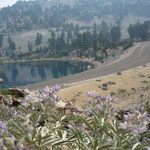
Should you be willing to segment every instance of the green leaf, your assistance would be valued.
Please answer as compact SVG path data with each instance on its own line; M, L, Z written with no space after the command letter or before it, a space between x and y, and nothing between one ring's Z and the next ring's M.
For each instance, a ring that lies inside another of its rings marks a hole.
M16 129L22 133L23 134L24 134L24 130L17 125L12 119L11 121Z
M143 137L150 138L150 131L147 132L141 135L141 137Z
M25 141L26 135L25 135L19 139L17 145L18 146L19 146Z
M96 150L98 146L98 139L95 139L94 142L94 150Z
M36 129L34 129L32 133L32 142L34 140L35 136L37 133Z
M108 150L108 148L112 147L108 144L104 144L106 145L102 145L102 146L97 149L99 150Z
M93 131L95 130L91 127L91 126L85 119L80 116L79 119L86 125Z

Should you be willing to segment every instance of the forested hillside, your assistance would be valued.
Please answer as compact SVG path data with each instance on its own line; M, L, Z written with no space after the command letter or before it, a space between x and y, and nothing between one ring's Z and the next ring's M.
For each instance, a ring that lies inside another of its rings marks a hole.
M123 47L122 49L128 47L131 43L127 40L129 36L132 40L136 39L141 40L147 40L149 37L149 22L145 22L146 28L141 25L144 21L149 20L150 16L150 4L149 0L79 0L37 0L23 1L21 0L12 6L3 8L0 11L0 53L4 58L4 56L12 58L19 57L19 58L32 56L38 58L43 57L57 57L68 56L69 54L73 56L82 57L82 56L87 57L91 56L101 60L103 57L107 56L108 49L115 49L119 47ZM135 30L134 29L137 24L139 23L138 30L142 28L141 33L137 35L134 34ZM146 33L145 37L141 37ZM136 24L136 23L139 19L139 22ZM134 26L129 24L135 24ZM14 55L14 51L16 52Z
M67 0L54 0L50 1L46 0L37 0L33 1L19 1L14 5L11 7L2 8L0 12L0 21L2 29L7 29L7 31L12 32L26 30L30 30L40 28L61 27L67 23L67 22L76 21L83 23L88 23L94 21L92 20L100 19L100 20L104 18L109 15L110 15L113 21L117 21L116 22L117 25L121 25L121 22L124 18L125 17L130 14L140 17L150 17L150 2L147 0L91 0L69 0L66 2Z

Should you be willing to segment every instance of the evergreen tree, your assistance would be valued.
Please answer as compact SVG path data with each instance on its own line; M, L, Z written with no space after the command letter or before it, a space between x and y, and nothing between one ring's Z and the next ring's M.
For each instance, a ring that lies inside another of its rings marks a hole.
M117 19L116 23L118 27L119 26L120 28L121 24L121 19Z
M31 54L33 50L33 43L29 41L28 42L28 49Z
M97 39L98 36L96 31L94 29L93 34L93 48L96 52L98 45L98 37Z
M56 37L55 39L56 35L54 31L51 31L51 37L48 41L49 44L49 48L54 51L55 51L56 54Z
M65 44L66 46L65 40L63 36L59 37L58 37L56 41L56 49L58 53L59 53L65 49Z
M132 41L135 37L135 30L134 26L130 24L129 28L128 26L128 32L131 40L132 38Z
M54 36L56 36L54 31L51 31L51 37L54 38L56 37Z
M74 33L75 36L78 36L80 29L79 25L76 24L75 26Z
M77 47L78 49L82 49L83 47L83 40L81 32L79 35L78 33L77 40Z
M0 34L0 49L3 45L3 41L4 37L3 34Z
M150 22L144 22L140 27L140 31L139 35L141 40L144 40L142 41L148 40L149 36L149 28Z
M104 21L102 21L101 26L101 30L105 33L107 33L109 30L107 23Z
M142 24L138 22L138 23L134 25L130 25L128 28L128 32L130 37L130 39L134 40L132 39L142 40L143 41L148 40L150 35L149 34L150 26L150 22L148 21L146 21Z
M12 40L10 36L8 36L8 41L7 39L9 46L10 51L11 50L15 50L16 48L15 42L13 41Z
M72 33L73 32L69 30L67 33L67 37L69 41L72 40L73 36Z
M120 31L120 27L116 26L115 26L111 29L110 33L111 39L114 44L115 42L115 44L119 42L121 35Z
M94 23L93 26L94 31L97 31L98 28L96 23Z
M35 41L35 45L40 45L42 42L42 34L38 33L37 34Z

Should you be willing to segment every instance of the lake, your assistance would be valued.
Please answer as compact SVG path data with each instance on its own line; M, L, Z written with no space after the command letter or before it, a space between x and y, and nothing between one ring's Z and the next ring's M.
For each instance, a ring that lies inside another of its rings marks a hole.
M43 81L45 81L51 79L55 79L59 78L72 74L74 74L82 72L86 70L88 70L89 66L94 67L94 65L90 63L86 62L65 61L64 61L25 61L27 62L23 62L5 63L0 66L0 72L4 72L6 74L2 74L0 77L1 78L3 79L3 82L0 86L1 89L6 88L10 88L16 86L24 86L30 84L37 83Z

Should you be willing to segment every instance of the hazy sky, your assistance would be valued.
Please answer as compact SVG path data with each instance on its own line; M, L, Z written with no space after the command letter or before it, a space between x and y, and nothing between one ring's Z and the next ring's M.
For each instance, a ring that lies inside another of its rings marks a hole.
M18 0L0 0L0 8L10 5L12 5Z

